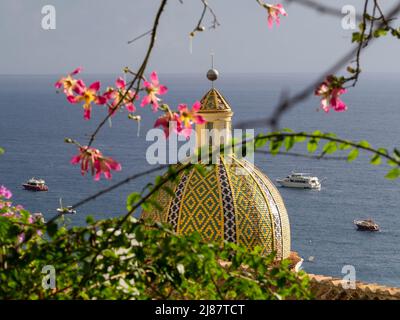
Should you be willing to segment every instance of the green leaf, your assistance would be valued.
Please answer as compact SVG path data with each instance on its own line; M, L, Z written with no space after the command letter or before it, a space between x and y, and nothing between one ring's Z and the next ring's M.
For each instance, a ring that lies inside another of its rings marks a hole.
M308 137L302 136L295 136L295 143L297 143L304 142L307 138Z
M359 144L358 142L359 146L366 148L371 148L371 146L368 141L364 140L360 141Z
M348 155L347 161L350 162L354 161L358 156L359 154L359 150L357 149L353 149Z
M5 152L5 150L4 149L0 147L0 155L4 154Z
M161 212L163 211L163 207L156 201L151 199L147 201L149 202L149 203L159 211Z
M380 29L375 30L373 34L375 38L381 37L382 36L386 36L387 34L387 30L386 30L382 28Z
M380 155L376 154L371 158L370 163L373 165L379 165L381 163L381 159Z
M379 148L377 151L383 154L388 155L388 150L384 148Z
M398 149L394 148L394 153L399 159L400 157L400 151Z
M350 144L346 143L342 143L339 145L339 149L342 150L346 150L350 148L351 146Z
M293 136L287 136L285 139L285 145L286 151L289 151L294 146L295 142L295 137Z
M331 154L337 151L337 145L335 141L332 141L324 145L322 152L325 154Z
M50 223L47 227L47 232L50 237L52 237L57 233L58 229L58 224L54 222Z
M399 163L394 161L390 159L388 159L387 162L388 165L392 167L396 167L399 166Z
M142 202L141 206L143 210L147 212L151 212L153 206L152 205L150 201L148 201L143 203Z
M86 218L86 223L89 224L93 224L95 221L93 217L94 216L88 215Z
M257 136L255 140L255 147L256 149L261 148L265 146L268 140L268 138L263 135L261 135L261 134Z
M396 179L400 177L400 168L394 168L390 170L385 177L386 178L392 180Z
M362 38L362 34L358 32L356 32L352 34L352 43L356 42L360 42Z
M272 155L276 155L280 150L281 147L283 143L283 139L281 137L271 141L270 146L270 151Z
M113 258L117 258L117 256L115 252L113 250L109 249L106 249L102 251L102 255L106 257Z
M134 205L141 200L141 194L137 192L133 192L135 193L131 193L127 198L126 205L126 207L128 211L131 211Z
M307 149L309 153L313 153L317 150L318 146L318 143L315 138L311 138L313 139L310 139L307 145Z

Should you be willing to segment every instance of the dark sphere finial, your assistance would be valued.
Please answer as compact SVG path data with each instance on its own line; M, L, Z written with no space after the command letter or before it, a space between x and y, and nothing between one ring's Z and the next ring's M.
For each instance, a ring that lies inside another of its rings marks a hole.
M211 81L214 81L218 79L219 73L216 69L213 68L213 69L208 70L207 74L207 78Z

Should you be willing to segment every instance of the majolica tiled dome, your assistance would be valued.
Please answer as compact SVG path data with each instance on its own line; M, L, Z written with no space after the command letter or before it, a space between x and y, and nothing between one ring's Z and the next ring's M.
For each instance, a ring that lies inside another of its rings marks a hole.
M195 231L199 232L205 241L221 241L225 240L240 244L250 249L260 245L263 256L274 251L277 255L277 259L287 258L290 253L290 228L287 212L281 196L277 189L267 176L252 164L245 160L236 158L232 153L218 158L217 164L208 167L207 173L204 177L197 169L193 168L188 172L182 172L176 182L169 182L167 186L173 191L173 195L163 190L159 192L156 199L163 209L161 211L154 208L152 212L143 212L141 217L170 224L178 234L189 234ZM208 123L196 126L197 138L197 145L202 147L210 141L202 133L201 129L215 129L224 132L230 132L232 112L230 107L223 96L214 87L202 99L200 112ZM229 141L231 133L226 133L225 141Z
M290 251L290 229L287 212L282 199L277 189L269 179L257 168L245 160L233 157L229 159L220 158L219 164L214 165L204 176L194 168L190 172L181 174L177 182L170 182L168 187L174 191L175 197L164 191L160 191L157 200L163 209L162 211L144 212L141 217L171 224L174 230L179 234L189 234L195 231L199 232L205 240L221 241L225 240L240 244L250 249L260 245L263 255L276 251L278 259L289 257Z

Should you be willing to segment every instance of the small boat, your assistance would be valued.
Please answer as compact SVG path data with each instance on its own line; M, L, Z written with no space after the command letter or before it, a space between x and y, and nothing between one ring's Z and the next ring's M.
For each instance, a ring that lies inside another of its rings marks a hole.
M379 231L380 229L378 224L376 223L371 219L367 219L365 220L354 220L354 224L355 224L358 230L363 231Z
M62 203L62 198L60 198L60 206L61 207L57 208L57 212L61 214L76 214L77 211L75 209L74 210L72 206L68 206L64 207Z
M26 190L37 191L48 191L48 186L46 185L44 180L42 179L31 178L26 182L23 184L22 185Z
M68 207L58 208L57 207L57 212L63 214L76 214L77 211L71 206L66 206Z
M321 187L321 183L318 178L319 177L312 176L308 173L300 173L292 172L292 174L288 176L283 179L276 179L276 182L280 184L281 186L286 187L296 188L315 189L320 189Z

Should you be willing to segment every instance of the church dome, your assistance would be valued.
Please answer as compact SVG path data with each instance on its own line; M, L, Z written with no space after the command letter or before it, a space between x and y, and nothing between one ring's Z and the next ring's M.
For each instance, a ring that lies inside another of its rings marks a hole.
M142 217L143 218L170 224L175 232L179 234L189 234L197 231L205 241L221 241L225 240L242 245L251 250L257 246L262 248L261 254L266 255L274 251L277 255L277 259L287 258L290 253L290 229L287 212L282 199L277 189L266 175L248 161L234 157L226 159L222 155L218 164L212 165L204 177L195 167L187 172L181 173L175 182L168 182L167 187L174 192L174 196L164 190L160 190L156 200L163 209L162 212L153 207L152 212L143 212Z
M226 154L218 157L215 165L208 165L205 175L194 167L180 173L175 181L169 181L166 186L169 192L163 189L159 191L155 199L160 205L159 209L153 207L150 211L142 212L142 218L170 224L176 233L186 235L197 231L205 241L229 241L243 246L251 250L258 246L262 249L261 254L266 255L272 252L276 252L276 259L283 259L290 256L290 229L287 211L279 191L267 176L259 169L248 161L233 154ZM197 138L197 145L202 146L209 141L200 130L210 128L230 132L231 118L233 114L229 105L221 94L213 87L201 100L200 114L206 119L207 123L196 126ZM231 137L229 132L226 140Z

